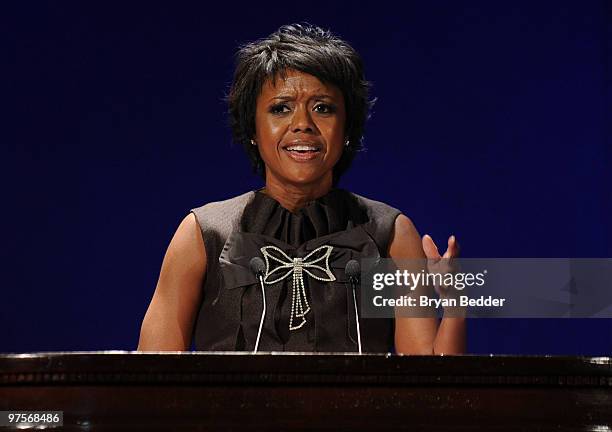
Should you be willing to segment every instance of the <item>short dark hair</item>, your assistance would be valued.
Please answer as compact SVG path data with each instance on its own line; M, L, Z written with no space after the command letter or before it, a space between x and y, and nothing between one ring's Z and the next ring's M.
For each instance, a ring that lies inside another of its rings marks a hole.
M305 23L282 26L267 38L248 43L240 47L236 55L236 64L232 83L227 98L230 121L234 141L243 146L250 158L254 171L265 177L265 166L256 146L251 145L251 140L255 132L255 121L256 103L264 82L268 79L274 80L278 73L283 79L288 68L315 76L324 83L330 83L338 87L343 94L346 110L345 136L349 141L333 171L333 183L336 184L341 176L350 166L357 152L363 149L362 142L365 124L374 101L369 99L370 83L365 80L362 60L359 54L345 41L337 37L328 30Z

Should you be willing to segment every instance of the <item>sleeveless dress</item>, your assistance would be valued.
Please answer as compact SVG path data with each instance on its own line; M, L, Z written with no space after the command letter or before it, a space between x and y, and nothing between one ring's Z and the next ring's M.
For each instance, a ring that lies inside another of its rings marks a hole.
M193 339L197 351L253 351L263 311L263 296L259 279L249 266L252 257L260 257L266 263L265 282L266 311L258 351L331 352L354 352L358 350L353 288L346 277L345 266L349 260L386 257L395 221L400 211L387 205L341 189L331 189L327 194L309 203L294 214L260 190L248 192L225 201L210 203L192 210L200 227L207 254L207 269L202 288L202 300L194 327ZM393 352L394 324L392 319L365 319L359 316L363 352ZM361 296L359 284L356 289L357 308L359 312Z

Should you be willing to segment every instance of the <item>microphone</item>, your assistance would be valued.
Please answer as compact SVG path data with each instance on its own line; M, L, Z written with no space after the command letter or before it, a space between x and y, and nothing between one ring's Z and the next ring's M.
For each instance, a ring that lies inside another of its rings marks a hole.
M362 354L362 348L360 330L360 325L357 306L356 297L356 286L359 280L360 272L360 263L356 260L349 260L345 267L345 273L349 280L349 282L352 288L355 313L355 318L357 331L358 343L359 354Z
M265 265L263 261L260 257L254 257L249 261L249 266L252 272L258 277L262 291L262 299L263 305L261 317L257 336L253 353L257 352L266 313L266 305L265 288L263 280L263 276L265 272Z
M360 265L358 261L356 260L351 260L347 262L345 269L345 273L349 278L352 282L357 283L358 280L360 276Z
M263 260L259 257L254 257L249 261L249 266L252 272L258 276L263 275L265 271L265 265Z

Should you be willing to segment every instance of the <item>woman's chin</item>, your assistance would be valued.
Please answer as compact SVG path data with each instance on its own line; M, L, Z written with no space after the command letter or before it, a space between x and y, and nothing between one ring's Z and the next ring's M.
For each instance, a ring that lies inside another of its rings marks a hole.
M302 169L296 170L285 174L285 181L292 184L297 185L301 185L306 186L318 184L324 184L332 177L328 173L310 169Z

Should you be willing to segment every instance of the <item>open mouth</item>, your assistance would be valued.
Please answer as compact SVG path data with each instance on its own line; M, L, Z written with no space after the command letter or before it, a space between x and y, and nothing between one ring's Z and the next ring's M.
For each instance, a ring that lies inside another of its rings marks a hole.
M317 144L303 144L291 144L283 148L290 158L297 162L306 162L315 160L319 158L322 153L322 147Z
M284 150L291 152L302 154L309 154L317 153L321 151L320 147L312 145L292 145L285 147Z

